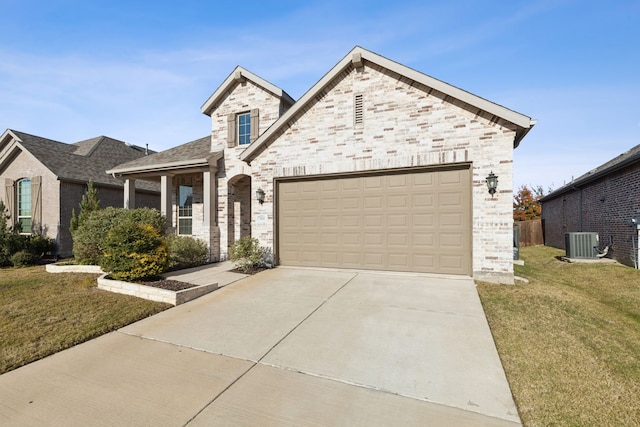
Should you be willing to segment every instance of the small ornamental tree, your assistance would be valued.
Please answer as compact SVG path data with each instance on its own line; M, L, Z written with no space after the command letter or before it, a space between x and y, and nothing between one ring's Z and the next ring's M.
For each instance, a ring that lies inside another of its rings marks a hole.
M108 237L109 232L119 224L130 221L149 225L157 231L159 235L164 236L166 219L157 209L143 208L134 209L130 210L121 208L107 207L107 208L94 211L88 214L86 218L79 226L73 237L73 251L77 263L82 264L100 265L100 261L106 249L105 243Z
M77 230L80 225L84 222L90 213L100 209L100 202L98 198L97 190L94 186L92 181L90 180L87 185L87 192L82 197L80 205L80 214L76 215L75 209L72 210L72 216L70 224L70 230L72 234Z
M128 220L117 225L109 231L104 246L104 254L100 261L101 268L109 273L111 277L117 280L133 281L156 277L168 269L169 257L167 242L155 227L150 224Z
M542 192L540 188L536 189L535 194L524 184L514 196L513 209L513 215L514 221L521 221L537 219L541 219L541 205L539 201L542 197Z

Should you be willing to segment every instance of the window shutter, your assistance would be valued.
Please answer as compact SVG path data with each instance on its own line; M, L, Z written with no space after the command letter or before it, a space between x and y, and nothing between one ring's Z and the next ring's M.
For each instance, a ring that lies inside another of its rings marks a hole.
M235 146L236 144L236 133L237 135L236 126L236 117L234 113L228 115L227 122L228 122L227 145L230 148Z
M14 185L14 181L8 178L5 181L5 198L4 202L9 216L7 223L8 226L12 226L13 222L12 220L14 216L14 204L15 196L14 189L15 189Z
M31 178L31 204L32 210L31 214L32 218L32 227L31 231L38 233L40 232L42 221L42 176L36 176Z
M259 134L259 109L252 109L250 112L250 139L251 143L255 141L258 138Z

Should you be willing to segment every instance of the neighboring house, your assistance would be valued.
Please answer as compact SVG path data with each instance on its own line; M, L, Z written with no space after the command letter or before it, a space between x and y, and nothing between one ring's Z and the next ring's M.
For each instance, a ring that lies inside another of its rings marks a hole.
M597 232L599 236L600 249L610 245L608 256L628 265L634 265L634 258L637 254L637 226L630 221L634 218L640 217L640 145L633 148L563 186L542 198L542 215L545 245L565 249L565 232Z
M237 67L203 105L201 111L212 118L212 135L108 170L130 185L141 178L161 181L161 209L170 219L176 233L195 236L209 243L212 260L227 259L230 246L242 236L252 236L273 252L275 262L284 265L458 274L496 282L513 283L512 218L512 184L513 150L535 123L530 118L356 46L296 102L286 92L241 67ZM492 172L499 176L498 192L493 196L487 192L486 177Z
M121 181L108 174L104 171L123 162L146 156L145 149L103 136L71 144L51 140L9 129L0 136L0 180L4 187L0 195L10 215L9 224L21 223L23 232L40 234L55 239L59 255L68 256L72 254L72 243L69 227L73 209L78 213L82 196L86 193L87 183L92 179L102 206L122 206L123 186ZM142 181L138 188L138 207L146 206L160 208L160 196L158 184Z

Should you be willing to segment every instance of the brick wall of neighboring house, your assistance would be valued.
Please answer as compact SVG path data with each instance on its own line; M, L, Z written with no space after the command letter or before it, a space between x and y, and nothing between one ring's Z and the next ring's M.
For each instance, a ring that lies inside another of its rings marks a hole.
M241 228L250 234L251 230L249 205L252 193L257 189L251 182L245 183L243 176L251 176L253 169L238 157L247 146L227 147L228 115L248 112L252 109L259 108L259 134L262 133L286 111L280 99L269 92L256 85L251 80L236 84L230 89L221 103L212 113L212 151L224 150L224 158L220 162L217 176L217 213L220 254L220 259L226 259L228 255L228 249L238 237L235 232L230 232L236 229L236 216L240 214Z
M611 244L610 257L628 265L633 265L634 255L634 238L637 245L637 230L629 224L632 217L640 217L640 164L635 164L611 173L597 180L578 186L543 203L542 216L544 224L545 244L565 250L565 232L595 232L599 234L601 248Z
M154 192L142 190L136 190L136 207L141 208L145 207L160 210L160 196L159 192ZM122 190L120 193L120 205L113 205L116 206L122 206L123 200L122 201L123 195Z
M263 246L274 247L273 214L274 179L279 177L378 170L419 166L470 163L472 176L473 270L475 278L513 283L512 236L512 165L514 130L501 121L492 122L491 117L477 116L478 108L470 109L436 91L376 66L366 66L361 71L349 67L290 124L276 135L271 145L251 162L254 188L262 188L267 195L262 206L252 196L253 236L258 238ZM364 94L364 125L354 125L354 94ZM488 194L485 179L491 170L499 177L498 191L493 198Z
M42 176L42 220L41 229L44 236L54 239L58 238L59 210L59 182L56 177L45 167L41 163L34 160L30 155L20 152L2 173L0 177L2 188L0 192L0 196L6 203L4 186L6 178L16 181L25 178L31 179L37 176ZM16 212L11 212L12 220L15 218ZM15 200L12 204L15 209Z
M60 256L66 257L73 255L73 241L69 229L73 210L79 215L81 200L87 189L87 184L75 182L60 181L60 207L59 222L57 236ZM97 191L97 196L100 202L100 208L111 207L123 208L123 187L103 186L99 184L93 184ZM148 207L159 209L159 194L144 192L136 192L136 207Z

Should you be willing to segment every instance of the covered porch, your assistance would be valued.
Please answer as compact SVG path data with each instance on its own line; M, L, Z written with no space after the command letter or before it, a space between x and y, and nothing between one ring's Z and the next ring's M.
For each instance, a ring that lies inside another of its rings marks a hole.
M121 165L107 172L124 181L124 194L123 207L127 209L136 207L135 194L135 181L140 180L159 182L161 187L161 212L167 219L167 234L190 236L204 241L209 246L209 261L219 261L227 257L227 251L221 252L221 248L227 248L227 242L221 242L218 202L218 168L224 153L210 151L210 137L205 137L162 152L158 153ZM223 232L224 237L229 233Z

